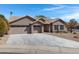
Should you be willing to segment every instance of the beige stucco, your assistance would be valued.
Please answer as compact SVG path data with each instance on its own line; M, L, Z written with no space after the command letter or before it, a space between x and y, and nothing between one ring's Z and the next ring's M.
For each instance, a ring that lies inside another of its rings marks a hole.
M57 30L54 30L54 25L59 25L58 30L59 28L59 31L67 31L67 28L64 23L63 23L59 21L58 21L52 24L52 30L55 31ZM60 30L60 29L60 25L64 25L64 30Z
M34 21L32 19L24 18L22 19L17 21L13 23L10 24L12 25L28 25Z
M29 24L30 24L34 21L33 19L29 19L28 17L26 17L19 20L18 21L16 21L10 24L11 27L9 31L9 34L25 34L25 33L30 33L31 30L30 30L30 27ZM22 27L23 25L25 25L24 27ZM12 26L16 26L16 27L12 27ZM20 27L17 27L17 26L20 26ZM21 25L21 26L20 25Z

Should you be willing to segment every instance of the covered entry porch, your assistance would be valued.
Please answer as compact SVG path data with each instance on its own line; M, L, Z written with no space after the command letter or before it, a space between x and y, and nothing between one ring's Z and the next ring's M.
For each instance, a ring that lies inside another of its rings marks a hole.
M50 24L44 24L44 32L51 32L51 28Z
M31 33L40 33L44 32L44 26L42 25L32 25L31 28Z
M30 23L31 33L38 33L49 32L49 33L52 32L51 25L52 24L47 24L39 20L37 21L36 21L31 24Z
M31 33L40 33L44 32L44 23L40 21L37 21L33 22L31 25L30 23Z

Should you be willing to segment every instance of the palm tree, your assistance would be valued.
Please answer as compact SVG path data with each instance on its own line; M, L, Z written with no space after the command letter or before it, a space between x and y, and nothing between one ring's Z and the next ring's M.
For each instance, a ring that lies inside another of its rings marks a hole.
M10 11L10 15L9 18L10 20L13 14L13 11Z
M70 19L69 23L67 25L71 33L73 32L73 28L77 25L77 21L74 19Z
M4 16L5 15L0 14L0 36L4 36L3 35L8 33L9 28L9 24L7 20Z

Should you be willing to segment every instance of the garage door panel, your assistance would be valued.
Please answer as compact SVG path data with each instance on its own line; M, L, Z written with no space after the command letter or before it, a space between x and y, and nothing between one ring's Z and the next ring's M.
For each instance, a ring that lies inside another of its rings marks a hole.
M29 32L29 27L11 27L9 33L12 34L25 34Z

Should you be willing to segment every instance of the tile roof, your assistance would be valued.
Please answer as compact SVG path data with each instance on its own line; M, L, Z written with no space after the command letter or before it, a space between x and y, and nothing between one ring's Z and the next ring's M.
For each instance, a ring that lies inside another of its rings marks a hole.
M51 20L47 20L46 19L45 24L50 24L51 22Z
M10 19L9 23L12 23L23 18L27 17L31 19L36 20L30 16L12 16Z
M76 26L79 26L79 24L78 22Z
M40 20L37 20L31 23L32 24L33 24L37 22L39 22L43 24L44 24L46 23Z
M59 20L63 22L64 23L66 23L62 20L57 18L58 19L52 19L44 18L45 21L39 20L40 19L35 19L29 16L12 16L10 19L9 23L10 21L10 23L20 19L26 17L36 20L37 21L33 21L31 24L38 22L38 21L44 24L48 24L53 23Z
M13 16L11 17L9 22L11 22L18 19L24 17L22 16Z

